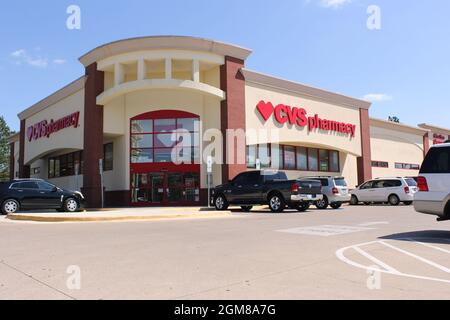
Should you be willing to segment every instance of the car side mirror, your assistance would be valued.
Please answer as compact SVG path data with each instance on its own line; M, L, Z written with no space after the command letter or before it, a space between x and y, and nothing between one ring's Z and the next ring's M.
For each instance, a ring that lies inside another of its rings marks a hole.
M52 190L52 192L57 192L58 190L58 188L57 187L53 187Z

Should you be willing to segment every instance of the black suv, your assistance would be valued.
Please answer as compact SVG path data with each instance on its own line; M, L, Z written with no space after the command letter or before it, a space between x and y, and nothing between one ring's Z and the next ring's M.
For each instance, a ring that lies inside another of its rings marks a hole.
M14 213L20 210L47 209L55 209L59 211L74 212L78 211L84 203L84 197L80 192L61 189L50 183L39 179L23 179L0 183L0 195L1 213L8 214Z

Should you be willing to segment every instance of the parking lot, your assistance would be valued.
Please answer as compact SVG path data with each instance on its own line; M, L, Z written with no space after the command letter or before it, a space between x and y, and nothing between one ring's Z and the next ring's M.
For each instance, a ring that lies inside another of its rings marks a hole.
M0 299L250 299L450 299L450 223L437 223L434 217L416 213L411 205L394 207L378 205L347 207L337 210L320 211L312 209L305 213L291 212L272 214L265 210L257 210L247 214L236 212L227 217L210 219L175 219L158 221L58 223L18 222L0 218Z

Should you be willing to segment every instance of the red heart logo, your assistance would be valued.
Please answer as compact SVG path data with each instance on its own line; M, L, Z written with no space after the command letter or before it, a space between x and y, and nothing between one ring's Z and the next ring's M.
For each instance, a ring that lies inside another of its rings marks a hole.
M27 131L27 137L29 142L31 142L33 137L33 128L32 126L28 128Z
M260 101L258 105L257 104L257 108L261 115L264 119L266 121L271 117L274 111L274 108L271 102L265 103L264 101Z

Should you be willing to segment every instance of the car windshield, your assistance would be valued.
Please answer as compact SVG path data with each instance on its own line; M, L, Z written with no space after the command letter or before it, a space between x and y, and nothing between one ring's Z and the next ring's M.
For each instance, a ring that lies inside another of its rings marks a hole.
M417 183L413 178L412 178L405 179L406 182L408 186L413 187L417 187Z
M335 178L334 181L335 181L335 185L338 186L343 187L347 187L347 184L344 178Z

